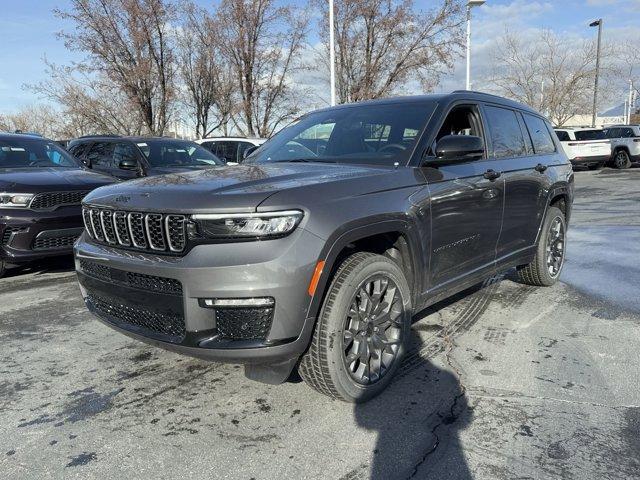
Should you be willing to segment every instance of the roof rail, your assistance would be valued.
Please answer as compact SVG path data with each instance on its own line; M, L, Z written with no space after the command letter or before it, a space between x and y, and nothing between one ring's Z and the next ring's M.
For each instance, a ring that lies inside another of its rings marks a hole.
M115 134L93 134L89 135L84 135L76 138L83 138L102 137L112 137L117 138L121 137L121 135Z
M498 95L493 94L485 92L470 90L458 89L460 90L455 90L451 92L452 94L461 93L470 93L484 95L492 97L504 99L506 97L501 97Z

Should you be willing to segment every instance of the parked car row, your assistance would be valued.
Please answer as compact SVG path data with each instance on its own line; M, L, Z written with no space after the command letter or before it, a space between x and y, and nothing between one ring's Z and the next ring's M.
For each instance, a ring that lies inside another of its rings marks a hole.
M239 157L251 147L261 144L264 140L250 139L245 142L235 139L238 157L227 156L229 142L222 144L226 148L224 160L217 156L210 149L189 141L160 137L88 136L62 142L54 142L34 133L19 134L0 134L0 278L9 266L18 265L45 257L70 254L74 243L82 233L81 201L93 189L108 184L147 176L194 171L242 161ZM216 147L219 139L203 141Z
M587 127L578 127L556 128L555 131L567 156L574 166L585 166L591 169L599 169L606 165L621 169L630 167L632 163L640 162L640 125L617 125L603 129Z

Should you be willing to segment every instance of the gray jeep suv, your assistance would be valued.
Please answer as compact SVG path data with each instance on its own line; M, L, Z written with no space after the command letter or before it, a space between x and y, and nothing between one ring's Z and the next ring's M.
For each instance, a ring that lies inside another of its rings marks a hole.
M547 120L527 107L495 96L463 91L450 94L389 99L345 105L309 113L268 141L237 167L222 167L140 179L96 190L84 199L85 232L75 247L76 265L82 294L89 309L106 324L127 335L167 349L207 360L244 363L247 377L270 383L284 382L296 367L304 380L321 393L347 401L363 402L385 389L400 364L414 313L502 271L516 266L524 283L551 286L560 274L564 259L566 230L573 197L573 171ZM309 138L323 143L323 147L312 150L304 145Z

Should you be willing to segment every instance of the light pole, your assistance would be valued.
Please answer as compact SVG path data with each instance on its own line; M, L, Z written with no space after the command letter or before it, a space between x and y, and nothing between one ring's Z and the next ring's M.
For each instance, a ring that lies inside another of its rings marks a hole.
M471 38L471 11L472 7L479 6L483 5L486 0L468 0L466 5L467 9L467 20L466 43L466 90L470 90L471 86L470 75L470 68Z
M334 34L334 0L329 0L329 37L330 59L330 78L331 100L331 106L334 106L336 103L335 80L335 57Z
M600 57L602 27L603 19L599 19L589 24L590 27L598 27L596 62L595 80L594 87L593 107L592 118L592 127L595 127L596 123L597 107L598 81L599 77Z

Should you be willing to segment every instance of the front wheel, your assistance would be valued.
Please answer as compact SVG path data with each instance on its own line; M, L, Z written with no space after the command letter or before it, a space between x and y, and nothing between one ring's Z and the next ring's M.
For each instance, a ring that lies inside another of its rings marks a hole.
M525 284L537 286L550 286L556 283L560 275L564 263L566 247L566 222L564 214L558 207L549 207L544 222L535 257L531 263L518 267L518 275L520 280Z
M320 393L348 402L364 402L374 397L386 388L402 360L410 329L411 315L410 289L402 271L396 263L387 257L360 251L346 258L339 267L328 289L309 349L302 358L298 370L304 381Z
M625 169L630 167L631 163L628 153L624 150L618 150L615 154L613 161L615 168L621 169Z

